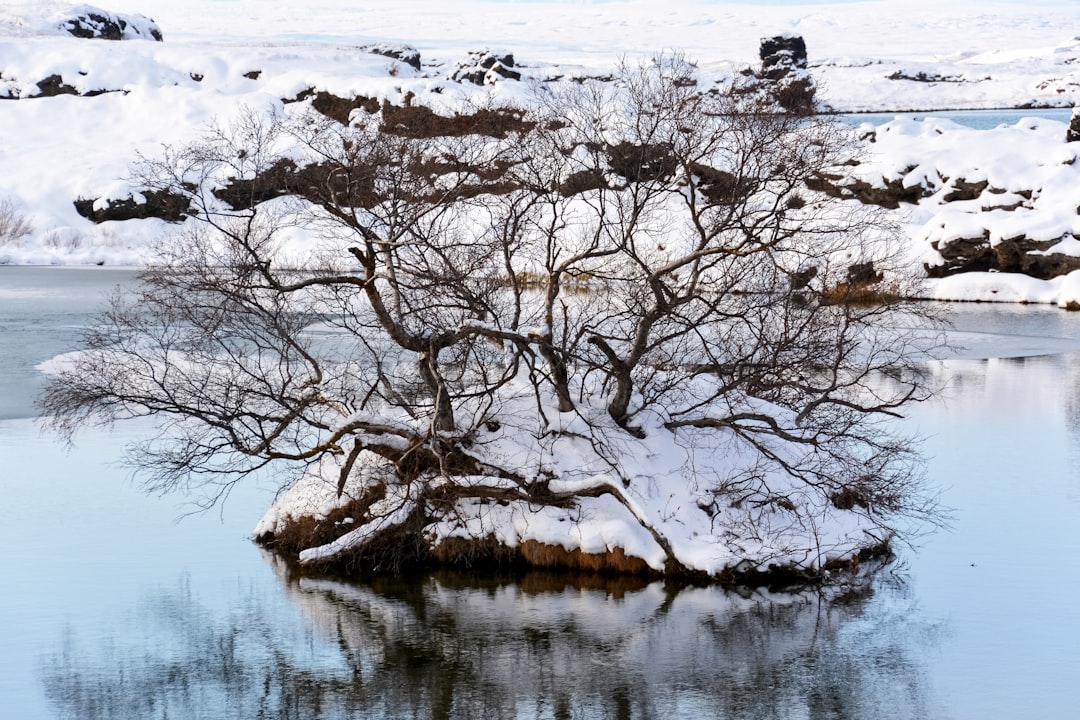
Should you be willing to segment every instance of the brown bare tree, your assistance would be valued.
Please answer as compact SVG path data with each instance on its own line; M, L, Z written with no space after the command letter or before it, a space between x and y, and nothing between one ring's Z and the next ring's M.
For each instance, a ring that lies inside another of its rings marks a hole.
M463 114L444 132L436 121L405 133L366 117L346 126L312 112L279 119L248 113L236 124L139 166L146 187L189 197L196 218L169 240L133 295L118 295L78 359L49 385L42 405L54 428L69 436L86 422L150 415L164 419L163 432L138 450L153 489L171 489L193 482L223 491L255 469L278 463L337 474L339 494L355 476L380 468L361 504L368 509L390 483L406 487L411 509L392 523L416 541L462 497L569 507L580 497L610 494L625 505L668 553L671 570L687 570L662 532L636 509L624 491L635 479L619 455L652 432L683 434L691 444L722 435L753 449L755 461L703 485L697 504L709 514L724 506L782 507L803 523L798 501L770 488L770 473L781 472L835 507L872 517L887 538L897 517L930 516L933 507L920 490L917 454L891 424L906 404L929 396L919 365L938 340L928 308L909 302L912 280L898 256L896 234L873 209L816 195L806 185L850 158L848 134L833 122L776 112L737 87L703 90L690 63L670 54L645 65L622 67L614 83L589 82L538 92L531 108L484 108L474 133ZM487 441L506 424L540 446L568 430L551 415L577 416L589 428L585 438L611 473L567 491L548 470L516 466ZM319 238L302 263L289 262L298 236ZM522 417L521 385L530 388L532 411ZM646 415L664 420L650 431L640 420ZM608 421L587 411L601 403ZM492 129L491 116L514 120Z

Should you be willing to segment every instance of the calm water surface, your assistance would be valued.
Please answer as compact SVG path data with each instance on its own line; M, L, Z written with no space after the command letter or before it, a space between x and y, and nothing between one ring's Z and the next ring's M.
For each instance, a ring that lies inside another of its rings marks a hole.
M948 119L965 126L981 130L997 128L1002 125L1011 126L1023 119L1033 117L1054 120L1069 123L1072 112L1072 108L1044 108L1038 109L988 110L969 110L893 113L865 113L849 114L838 116L846 122L857 125L866 122L879 126L900 116L919 120L931 117Z
M0 453L0 548L0 714L14 718L844 718L1073 718L1076 712L1076 681L1080 676L1080 580L1080 355L1061 350L1080 350L1080 315L1039 307L964 305L953 308L974 356L993 348L1023 358L951 360L932 369L950 382L946 400L918 408L912 420L927 437L931 479L955 514L952 530L924 537L917 552L904 550L901 565L878 576L869 590L830 597L693 589L676 592L658 584L579 582L549 573L481 581L447 573L371 585L295 579L246 539L272 495L268 488L244 487L219 511L184 518L184 498L142 496L115 463L124 444L146 430L130 426L112 434L89 431L70 452L39 432L28 397L41 381L32 365L71 347L71 333L85 321L98 291L125 277L98 270L0 268Z
M77 343L79 328L84 326L101 303L103 292L122 282L130 282L134 275L134 270L103 268L17 267L0 265L0 394L0 420L32 415L33 402L43 383L43 376L34 369L34 365L57 354L73 349Z

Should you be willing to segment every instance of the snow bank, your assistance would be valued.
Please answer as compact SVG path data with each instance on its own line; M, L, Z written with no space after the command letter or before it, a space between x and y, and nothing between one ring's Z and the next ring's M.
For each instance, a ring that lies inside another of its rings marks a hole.
M856 132L863 139L861 161L836 185L855 188L856 182L876 190L862 193L878 203L893 200L895 216L909 234L912 263L925 266L932 279L927 285L927 297L945 300L1049 303L1063 305L1075 299L1075 281L1062 278L1080 267L1080 166L1077 162L1080 143L1066 142L1067 124L1033 117L989 130L975 130L941 118L918 120L900 117L877 128L865 123Z
M87 4L74 4L36 0L7 2L0 12L0 36L28 37L52 35L72 36L85 39L128 40L141 40L162 41L161 28L149 17L140 13L117 13Z
M31 225L32 233L16 238L0 234L0 264L134 264L143 261L148 244L171 228L153 219L93 224L74 211L75 199L127 199L140 191L128 178L133 160L193 139L212 121L226 122L244 107L273 109L311 89L401 104L406 97L446 112L479 95L504 100L522 96L531 81L605 75L621 56L639 57L653 49L679 47L698 63L704 80L723 82L745 67L757 65L759 38L776 35L804 36L820 98L839 111L948 107L1008 107L1026 104L1073 105L1080 99L1080 42L1059 28L1080 25L1080 6L1071 2L987 4L964 0L944 6L924 0L899 6L882 0L758 6L721 2L510 3L470 0L437 6L379 0L362 4L333 0L297 12L281 0L259 3L213 1L115 0L108 8L24 0L0 7L0 95L23 100L0 103L0 160L7 171L0 180L0 195ZM979 135L939 121L892 123L878 135L879 160L860 169L872 183L904 172L904 182L930 184L945 193L944 177L986 181L1004 193L979 200L1016 210L933 209L931 199L910 220L913 263L935 262L933 246L985 230L992 242L1022 234L1041 241L1061 240L1076 230L1075 149L1058 142L1064 129L1045 120ZM501 80L483 88L448 79L470 53L495 48L513 52L524 81ZM167 42L101 42L74 38L60 26L79 13L126 21L124 37L143 38L164 27ZM419 66L378 53L404 44L417 48ZM935 285L933 296L945 298L955 282ZM1077 256L1075 243L1065 242L1053 251ZM1030 203L1016 193L1026 189L1036 193Z

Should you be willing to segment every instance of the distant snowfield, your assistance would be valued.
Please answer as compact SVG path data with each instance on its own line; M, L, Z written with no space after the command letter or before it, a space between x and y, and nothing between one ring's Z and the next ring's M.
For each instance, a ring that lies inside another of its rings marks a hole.
M162 26L167 41L216 45L360 44L381 41L409 43L434 60L455 61L464 51L487 47L513 51L523 63L564 64L609 67L614 59L676 47L706 67L756 62L759 38L786 32L800 33L806 40L811 63L824 78L825 99L842 111L903 109L1009 107L1028 102L1070 101L1080 96L1080 67L1069 67L1080 52L1080 4L1069 0L1023 2L911 0L901 3L887 0L823 3L779 2L763 6L741 2L627 0L610 2L531 2L460 0L436 3L419 0L307 3L300 10L295 2L279 0L198 0L180 3L167 0L116 0L109 9L150 15ZM969 81L926 87L883 79L897 69L913 75L921 71Z
M523 94L528 83L503 82L488 91L447 82L445 77L469 51L487 49L512 52L525 79L608 72L621 57L636 58L676 48L698 63L705 80L723 78L756 62L761 37L788 32L803 35L822 99L838 112L1075 105L1080 99L1080 2L890 1L748 3L668 1L554 2L331 0L301 4L279 0L117 0L101 4L106 11L153 17L165 42L78 40L57 29L74 4L18 0L0 5L0 95L25 98L0 104L0 231L5 206L26 219L32 232L16 238L0 236L0 264L139 264L150 241L173 228L154 220L94 225L74 212L75 198L125 198L139 189L126 181L132 160L193 138L213 120L228 120L240 107L269 108L309 87L396 100L411 91L424 102L451 104L476 91L511 97ZM984 229L993 238L1022 224L1045 240L1079 231L1080 180L1069 161L1080 149L1064 143L1064 124L1046 121L1027 133L976 132L945 126L947 153L929 130L899 129L888 149L872 148L872 162L858 172L872 184L916 165L932 178L936 158L947 156L949 178L1011 174L1026 185L996 189L1034 191L1031 205L1007 217L985 217L980 207L942 209L933 197L897 216L910 235L912 263L939 262L930 243L967 228ZM930 295L959 299L1003 299L1066 303L1080 282L1065 277L1051 283L997 275L932 282ZM379 42L410 44L420 52L424 66L419 72L390 59L358 51L357 46ZM95 97L39 97L39 82L55 75L82 94L107 91ZM1055 251L1080 255L1080 243L1062 242Z
M795 31L805 36L813 58L820 62L847 58L961 63L975 66L1010 62L1044 56L1071 40L1080 9L1072 0L1022 2L909 0L902 3L886 0L846 2L778 2L765 5L737 2L631 0L604 2L453 0L441 3L422 0L326 0L299 5L291 0L115 0L103 6L112 11L149 15L159 23L168 41L225 44L252 42L264 44L406 42L426 51L442 50L454 55L478 44L504 46L546 62L610 62L611 57L677 46L701 61L746 61L755 57L759 36ZM16 14L41 16L64 3L24 2L4 3Z

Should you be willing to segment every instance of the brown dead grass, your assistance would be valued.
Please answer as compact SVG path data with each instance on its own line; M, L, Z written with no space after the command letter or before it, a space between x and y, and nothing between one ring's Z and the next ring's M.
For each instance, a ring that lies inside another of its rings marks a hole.
M839 283L835 286L825 289L820 296L820 300L824 305L872 306L894 302L900 297L898 289L894 286L868 285L857 283Z
M381 132L411 138L456 137L475 135L503 138L512 133L526 134L535 127L535 123L524 119L525 111L514 108L482 108L470 113L460 113L449 116L439 115L426 106L406 104L402 107L383 103Z
M596 574L635 576L651 576L656 574L642 559L627 555L622 548L617 547L603 553L584 553L580 549L568 550L560 546L528 540L516 547L509 547L492 537L482 539L446 538L432 552L433 559L441 564L458 567L523 565L532 568Z
M267 533L255 538L259 544L272 549L290 560L296 560L302 550L327 544L355 528L367 519L371 505L384 497L386 488L381 483L367 490L365 494L333 510L324 519L308 515L292 518L279 533Z
M524 562L531 566L545 568L556 568L595 573L614 573L632 575L644 575L653 572L642 558L628 556L620 546L602 553L584 553L580 549L568 550L560 546L547 544L528 539L519 546L519 551Z

